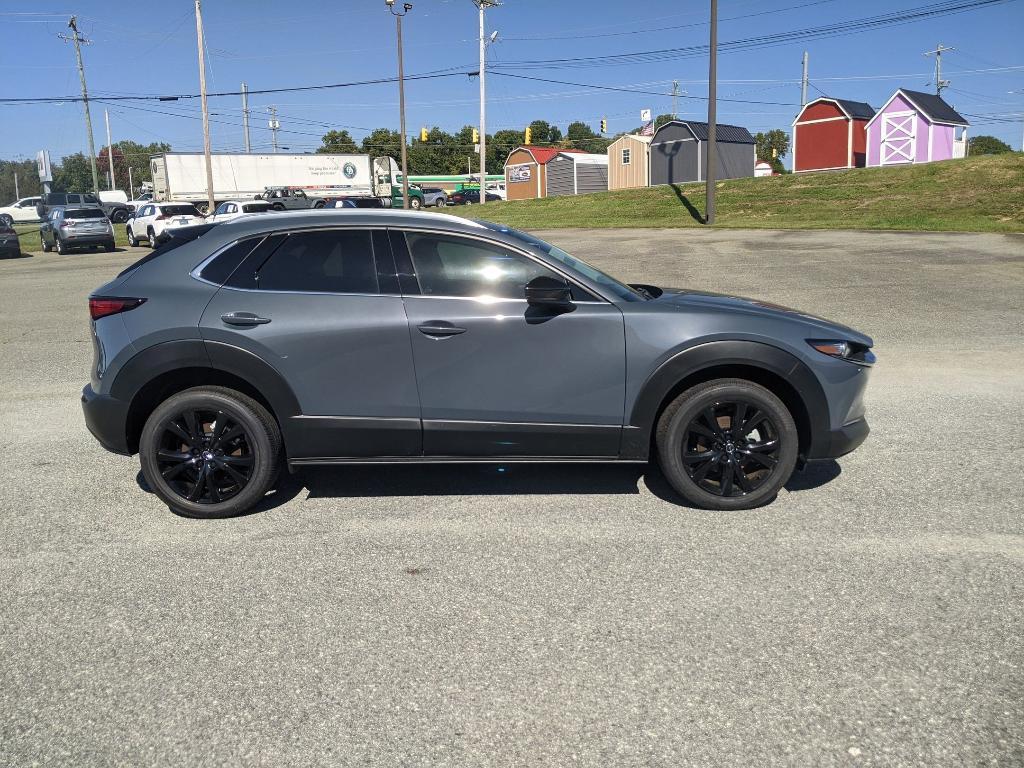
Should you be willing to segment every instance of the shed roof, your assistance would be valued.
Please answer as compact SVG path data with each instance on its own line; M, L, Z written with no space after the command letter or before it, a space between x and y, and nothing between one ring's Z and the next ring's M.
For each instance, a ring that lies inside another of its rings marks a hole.
M858 119L870 119L875 113L874 109L869 103L842 99L833 99L851 118Z
M921 111L934 121L967 125L968 121L957 112L946 102L940 96L926 93L903 89L899 89L898 93L900 92L910 100Z
M754 138L745 127L716 123L716 141L748 144L752 145L756 143ZM666 123L659 127L655 135L668 125L679 124L687 126L698 141L708 141L709 124L705 122L674 120Z
M555 147L542 147L530 145L524 145L516 148L513 152L521 150L528 151L538 163L545 164L549 162L556 156L561 153L576 153L585 154L582 150L574 149L566 149Z

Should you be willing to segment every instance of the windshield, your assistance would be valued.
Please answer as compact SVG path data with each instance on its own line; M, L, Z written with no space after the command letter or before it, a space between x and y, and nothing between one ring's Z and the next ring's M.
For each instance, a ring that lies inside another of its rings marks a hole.
M645 301L645 297L639 292L583 261L572 256L563 250L538 238L521 231L487 221L477 220L480 224L493 231L509 235L540 250L563 265L605 288L617 297L626 301Z
M88 208L72 209L65 209L64 216L65 219L82 219L105 218L103 211L97 208Z

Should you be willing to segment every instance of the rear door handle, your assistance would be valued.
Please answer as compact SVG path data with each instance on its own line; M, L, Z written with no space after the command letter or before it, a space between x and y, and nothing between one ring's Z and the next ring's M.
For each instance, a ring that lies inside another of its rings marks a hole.
M445 321L429 321L418 326L418 330L425 335L432 337L449 337L463 333L468 329L459 327Z
M271 322L271 319L262 317L250 312L232 312L221 315L222 322L232 325L243 326L250 326L266 324Z

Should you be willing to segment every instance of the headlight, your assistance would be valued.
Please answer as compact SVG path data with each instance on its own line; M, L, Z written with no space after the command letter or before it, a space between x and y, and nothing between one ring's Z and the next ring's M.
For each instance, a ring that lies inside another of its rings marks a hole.
M846 360L852 363L864 366L872 366L876 361L876 357L868 346L854 342L842 340L831 340L807 339L808 343L818 351L829 356Z

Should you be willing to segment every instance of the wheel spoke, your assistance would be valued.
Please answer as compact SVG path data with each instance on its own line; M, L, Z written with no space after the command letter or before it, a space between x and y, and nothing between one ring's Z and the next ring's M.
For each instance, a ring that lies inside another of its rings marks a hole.
M775 467L777 463L776 459L766 454L755 452L750 452L748 453L744 453L744 455L757 462L763 466L770 469Z
M764 452L770 452L776 450L779 446L779 442L776 438L759 443L752 443L745 446L745 450L749 452L755 452L759 453Z
M712 408L708 407L703 411L702 415L708 425L713 432L713 437L720 439L722 438L722 431Z
M726 462L723 467L720 483L720 491L722 496L730 496L733 488L733 482L734 464L731 462Z
M201 441L204 434L199 423L196 411L190 410L184 414L187 427L189 432L192 436L192 443L193 447L201 447Z
M759 409L756 409L754 414L745 420L742 424L736 436L744 437L752 431L755 427L766 419L767 415Z
M707 460L714 461L721 453L717 451L712 450L698 453L687 453L683 455L683 462L686 464L695 464Z
M159 461L176 462L186 462L192 460L192 454L188 452L173 451L168 449L160 449L158 452L157 457Z
M211 428L211 439L210 446L212 450L217 448L227 427L228 421L227 415L221 410L218 410Z
M215 468L208 464L206 469L207 481L207 486L212 502L217 503L223 500L222 499L217 485L217 481L215 477Z
M239 490L248 482L248 479L229 464L218 459L218 466L225 471L230 478L235 482Z
M165 480L170 480L175 478L185 470L192 466L190 462L181 462L160 472Z
M743 492L748 492L752 490L752 486L740 462L734 462L733 466L735 479Z
M238 467L252 467L254 458L251 456L236 456L226 455L221 457L221 459L224 463Z
M214 441L213 448L219 448L237 438L245 435L244 430L241 426L236 424L221 434L219 438Z
M692 476L694 481L698 483L705 479L711 468L718 465L720 457L720 454L714 459L707 462L697 469Z
M167 431L170 432L182 440L191 447L195 447L195 443L193 438L189 433L186 428L172 419L167 422L165 426Z
M719 437L710 429L704 426L695 420L689 424L688 429L689 432L703 436L715 440Z
M747 405L743 402L738 402L736 405L735 412L730 425L730 431L732 432L734 439L741 436L740 430L744 424L747 410Z
M207 481L207 468L205 464L198 474L198 479L186 498L190 501L197 501L201 498L203 490Z

